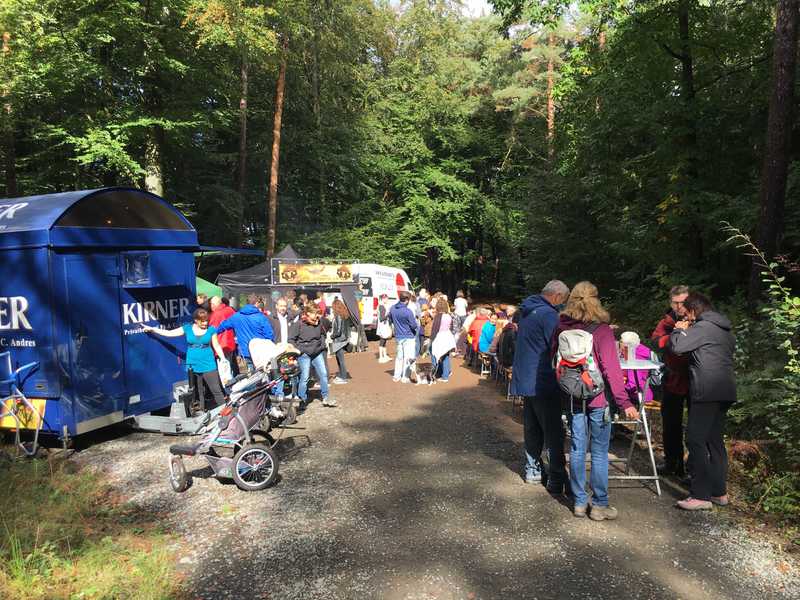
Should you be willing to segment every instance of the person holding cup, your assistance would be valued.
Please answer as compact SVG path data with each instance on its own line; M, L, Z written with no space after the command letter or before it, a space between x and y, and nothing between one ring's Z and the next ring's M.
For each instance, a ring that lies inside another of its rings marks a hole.
M669 339L670 348L674 353L689 355L689 392L691 400L686 436L686 444L689 451L690 497L677 503L679 508L691 511L709 509L714 505L725 506L729 502L726 489L728 458L723 436L727 412L736 399L736 388L734 366L735 341L730 320L715 310L708 298L701 294L694 292L688 295L685 301L686 319L677 323Z
M689 288L685 285L678 285L671 288L669 294L670 306L652 333L651 338L664 353L664 362L666 366L666 373L663 382L663 397L661 403L662 433L664 449L664 462L657 467L660 475L674 475L681 478L685 476L683 432L684 411L689 401L689 376L688 357L676 354L669 348L669 336L674 331L676 324L687 319L684 304L689 294Z

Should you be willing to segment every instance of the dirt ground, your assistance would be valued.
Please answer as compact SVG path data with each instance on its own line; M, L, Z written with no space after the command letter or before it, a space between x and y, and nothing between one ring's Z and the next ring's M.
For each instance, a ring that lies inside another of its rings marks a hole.
M451 381L426 387L391 382L391 363L378 364L374 347L370 352L346 356L352 379L347 385L331 386L340 407L323 408L317 400L279 442L283 459L279 483L264 492L246 493L210 477L202 459L193 459L194 485L184 494L174 494L167 483L167 448L176 439L136 432L98 442L78 454L75 460L104 469L110 482L132 501L158 513L173 533L188 598L350 599L651 598L800 598L800 575L794 562L768 541L751 534L728 508L702 514L681 512L672 505L685 492L667 484L661 497L639 483L611 482L611 501L621 512L619 521L599 523L573 517L567 499L550 496L541 485L526 485L519 476L522 433L519 414L513 415L501 385L480 378L457 361Z

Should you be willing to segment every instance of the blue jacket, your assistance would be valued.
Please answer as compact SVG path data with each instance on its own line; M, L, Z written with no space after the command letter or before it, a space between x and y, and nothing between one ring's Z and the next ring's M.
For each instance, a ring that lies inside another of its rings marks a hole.
M252 339L257 338L265 339L274 341L274 333L269 319L255 306L248 304L242 307L238 312L221 322L217 329L217 334L232 329L235 333L240 355L246 358L250 358L249 344Z
M513 395L542 397L557 393L557 382L553 367L551 350L553 337L558 321L558 311L540 295L533 295L524 300L520 308L521 318L518 328L514 358L510 393Z
M481 329L481 334L479 340L479 351L485 353L489 352L489 349L494 338L496 330L496 325L494 325L490 322L486 322Z
M414 315L407 305L401 302L397 302L390 310L390 318L394 326L394 330L395 338L399 340L406 339L412 339L416 337L418 327Z

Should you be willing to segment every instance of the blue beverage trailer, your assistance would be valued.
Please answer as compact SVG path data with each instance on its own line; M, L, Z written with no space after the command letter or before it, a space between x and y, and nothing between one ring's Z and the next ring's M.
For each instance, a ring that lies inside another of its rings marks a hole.
M195 270L193 253L199 249L196 230L178 210L157 195L131 188L100 189L0 200L0 352L10 351L13 367L36 361L39 365L24 380L21 390L44 414L40 429L64 439L172 405L174 386L186 379L184 338L163 339L142 332L144 323L170 328L190 321L195 301ZM4 419L0 427L10 426Z

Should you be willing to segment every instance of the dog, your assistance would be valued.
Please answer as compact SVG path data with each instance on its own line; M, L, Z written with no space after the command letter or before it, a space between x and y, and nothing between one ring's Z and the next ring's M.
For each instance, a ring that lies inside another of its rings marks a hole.
M417 385L432 385L436 383L431 363L421 363L416 359L409 360L410 372L410 380Z

